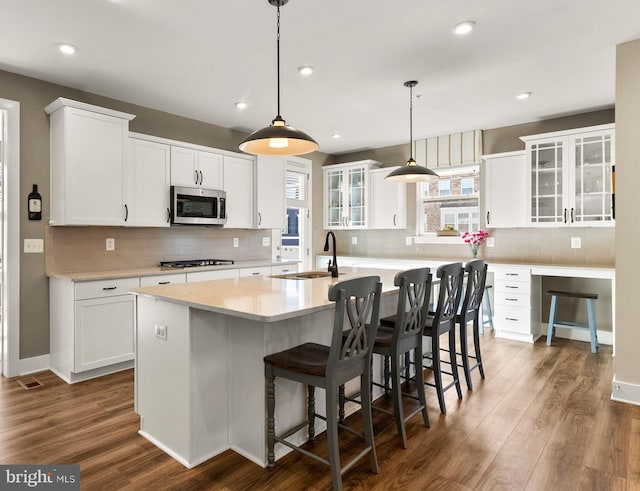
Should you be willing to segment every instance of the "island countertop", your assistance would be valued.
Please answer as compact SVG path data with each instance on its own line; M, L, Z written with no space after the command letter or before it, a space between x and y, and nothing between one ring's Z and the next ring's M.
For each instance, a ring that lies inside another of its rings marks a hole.
M332 308L334 304L328 300L328 288L339 281L366 276L379 276L383 284L383 295L398 291L393 282L396 271L388 269L345 267L340 269L339 278L325 277L310 279L289 279L266 276L245 277L181 284L157 285L132 289L131 293L209 311L261 322L274 322Z

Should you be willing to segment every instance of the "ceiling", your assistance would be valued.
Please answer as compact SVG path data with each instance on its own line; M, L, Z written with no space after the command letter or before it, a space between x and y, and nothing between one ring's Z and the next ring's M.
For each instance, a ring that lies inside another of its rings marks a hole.
M613 106L615 95L615 45L640 38L640 0L481 0L292 0L281 8L281 112L287 123L312 135L325 153L334 154L409 143L409 91L402 83L416 79L413 139L476 129L488 129ZM247 132L266 126L276 114L276 9L264 0L0 0L0 68L105 96ZM476 29L463 38L452 33L452 26L464 20L475 20ZM74 56L62 55L56 47L63 41L79 47ZM302 65L312 65L316 72L306 79L296 71ZM514 95L528 90L533 93L527 101L516 100ZM239 111L233 104L245 100L249 107Z

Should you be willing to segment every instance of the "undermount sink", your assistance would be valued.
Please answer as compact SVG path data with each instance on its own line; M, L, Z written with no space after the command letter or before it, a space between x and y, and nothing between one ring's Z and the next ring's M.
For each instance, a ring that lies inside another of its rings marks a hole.
M306 272L302 272L292 273L277 275L272 275L271 278L294 279L313 279L326 277L330 277L332 273L327 271L310 271Z

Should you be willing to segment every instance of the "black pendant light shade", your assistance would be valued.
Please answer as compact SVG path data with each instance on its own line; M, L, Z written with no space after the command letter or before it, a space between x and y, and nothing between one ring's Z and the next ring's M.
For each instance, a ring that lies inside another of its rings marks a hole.
M418 81L406 81L403 86L410 88L410 157L406 164L396 169L387 175L385 179L396 182L402 182L406 183L428 181L440 178L434 171L423 166L417 164L413 157L413 142L412 129L413 119L412 115L413 99L413 88L417 85Z
M317 142L307 134L295 128L288 126L280 114L280 7L286 4L290 0L268 0L269 4L277 7L277 114L271 125L253 132L239 146L240 150L254 155L276 155L280 156L301 155L315 151L318 147Z

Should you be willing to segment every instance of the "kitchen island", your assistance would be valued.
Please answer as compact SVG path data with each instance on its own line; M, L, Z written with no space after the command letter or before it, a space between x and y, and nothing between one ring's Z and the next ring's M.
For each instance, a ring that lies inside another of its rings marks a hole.
M264 371L263 356L307 342L330 345L334 305L327 297L329 287L338 281L377 274L383 283L381 315L394 314L397 303L397 289L392 282L396 271L361 268L341 268L339 278L323 277L310 279L265 277L250 277L136 288L137 318L135 388L136 410L141 416L140 434L187 467L193 467L230 448L261 466L266 466ZM276 384L276 422L281 429L305 420L306 388L300 384L279 379ZM324 407L324 390L317 390L316 407ZM277 445L276 459L290 450ZM301 443L307 438L302 431L296 436ZM347 387L347 392L357 388L357 380ZM381 369L376 366L373 377L379 378ZM355 406L346 409L354 412Z

